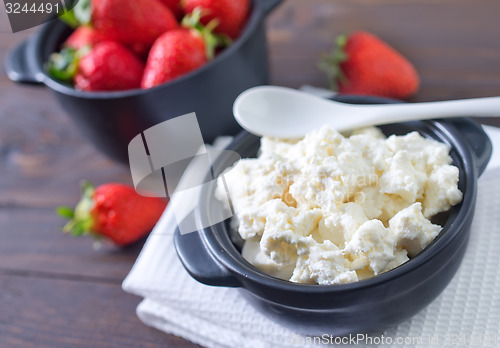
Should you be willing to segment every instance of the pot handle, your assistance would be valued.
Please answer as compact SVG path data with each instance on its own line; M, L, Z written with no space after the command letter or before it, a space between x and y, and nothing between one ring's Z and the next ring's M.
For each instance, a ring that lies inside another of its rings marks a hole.
M181 235L178 228L174 235L174 242L177 253L181 262L188 273L196 280L207 285L227 287L238 287L242 284L231 273L212 256L206 248L198 232L194 232Z
M456 118L451 121L456 128L466 141L475 156L476 162L476 166L478 170L478 177L484 172L492 154L492 145L491 141L481 125L469 118Z
M30 52L29 52L31 41L27 40L18 45L14 49L9 52L6 58L5 67L6 73L9 79L15 82L39 85L43 82L38 78L36 73L31 68L28 60Z
M257 0L256 3L258 3L261 10L264 16L266 16L279 5L284 1L282 0Z

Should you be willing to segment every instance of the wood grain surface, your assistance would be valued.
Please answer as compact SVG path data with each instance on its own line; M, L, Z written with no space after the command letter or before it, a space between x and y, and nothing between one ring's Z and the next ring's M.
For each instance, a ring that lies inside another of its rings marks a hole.
M1 63L0 68L0 347L196 347L192 343L145 326L136 317L135 308L141 299L122 292L120 285L141 249L141 243L126 249L117 249L109 245L94 251L91 239L75 239L59 232L63 221L54 214L54 207L61 204L74 204L79 196L79 182L86 178L97 184L112 181L131 183L129 169L107 159L93 148L70 121L47 88L15 84L9 81ZM426 101L500 95L500 22L497 17L500 12L500 3L496 0L288 0L268 18L268 28L271 80L273 84L295 87L308 84L325 88L326 80L315 66L320 54L329 50L338 34L361 29L375 33L404 54L415 64L421 78L421 89L412 101ZM2 2L0 6L0 62L4 62L7 52L31 35L37 29L11 34ZM500 125L499 119L489 119L482 122Z

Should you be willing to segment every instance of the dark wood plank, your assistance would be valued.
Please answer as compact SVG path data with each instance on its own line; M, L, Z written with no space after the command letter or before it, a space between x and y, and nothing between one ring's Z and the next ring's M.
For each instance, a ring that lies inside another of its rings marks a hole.
M25 209L5 208L0 210L0 273L21 274L28 276L51 276L71 278L79 277L91 280L96 278L119 285L128 273L142 246L141 242L126 248L119 248L106 243L98 250L93 250L93 239L89 237L74 238L61 232L64 221L60 218L50 209Z
M109 181L131 182L130 173L127 167L112 162L96 151L88 141L81 137L77 129L60 109L47 88L19 86L11 82L0 89L0 172L2 176L0 183L0 206L27 206L52 208L61 204L71 204L77 200L79 192L79 182L85 178L97 184Z
M174 336L164 334L141 323L135 314L135 308L141 299L121 291L120 285L62 280L46 279L0 275L0 347L45 348L92 347L198 347L198 346Z

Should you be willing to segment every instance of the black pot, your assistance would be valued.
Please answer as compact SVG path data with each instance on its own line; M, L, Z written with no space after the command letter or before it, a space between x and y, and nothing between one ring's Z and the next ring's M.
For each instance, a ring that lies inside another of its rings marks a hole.
M245 260L230 239L228 221L185 235L176 234L174 238L178 255L186 269L194 279L209 285L241 288L241 294L255 307L271 318L302 334L319 336L326 333L338 336L356 333L368 333L385 329L412 316L430 303L440 294L450 281L460 265L466 248L475 207L478 177L484 170L491 156L492 144L480 125L466 118L412 122L389 125L380 127L385 134L404 134L416 130L426 137L433 138L451 145L451 154L455 166L460 169L459 188L464 194L462 203L452 208L447 216L442 217L443 230L429 246L411 260L392 270L369 279L347 284L327 286L299 284L275 278L260 271ZM242 131L227 149L240 153L242 157L254 157L260 145L260 138ZM202 191L196 214L198 222L206 220L218 206L213 198L216 183L213 182ZM391 102L374 98L341 97L340 101L364 103ZM227 158L220 158L216 166L228 167L233 163Z
M48 23L34 36L14 49L7 57L6 70L8 76L11 80L22 83L43 84L51 89L63 107L77 125L96 147L111 158L128 163L128 144L137 134L163 121L195 111L205 142L211 142L216 136L224 134L234 134L241 129L232 116L232 104L236 97L247 88L268 83L267 44L263 19L283 0L253 0L252 11L245 28L238 40L205 66L168 83L146 90L138 89L114 92L85 92L79 91L48 76L43 67L51 53L59 50L61 45L72 30L59 20L54 20Z

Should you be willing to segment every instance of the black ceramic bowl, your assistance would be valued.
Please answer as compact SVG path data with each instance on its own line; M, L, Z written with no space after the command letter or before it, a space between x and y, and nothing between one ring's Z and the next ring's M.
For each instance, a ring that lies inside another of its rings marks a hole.
M111 158L124 162L128 161L128 142L142 131L168 119L196 111L201 131L205 141L210 142L217 136L223 134L234 134L240 130L232 115L232 104L236 97L243 91L251 87L268 83L267 50L265 30L263 19L283 0L253 0L251 14L241 35L233 44L205 66L168 83L146 90L138 89L114 92L81 92L48 76L43 67L50 54L58 50L72 30L59 20L54 20L48 23L34 36L14 49L6 59L6 73L11 80L22 83L43 84L49 87L71 118L95 146Z
M273 319L293 329L298 333L319 336L326 333L339 336L356 333L368 333L385 329L414 315L437 297L449 283L461 263L467 244L474 212L477 190L477 180L489 161L492 149L491 142L481 127L469 118L454 119L393 124L381 127L385 134L404 134L416 130L426 137L432 138L451 145L451 155L460 172L459 187L464 194L462 203L451 209L440 234L433 242L413 259L392 270L369 279L353 283L332 286L299 284L277 279L262 272L245 260L230 239L228 221L185 235L176 234L174 239L179 257L190 275L197 280L209 285L241 288L241 294L254 306ZM242 157L254 157L260 145L260 138L242 131L227 149L240 153ZM207 221L214 209L221 209L212 199L216 183L212 182L202 192L196 215L198 222ZM367 103L382 102L376 99L351 97L340 101ZM232 164L229 158L220 158L217 164L224 168Z

